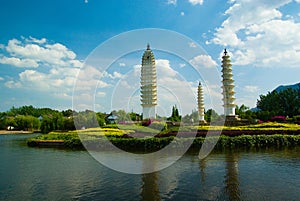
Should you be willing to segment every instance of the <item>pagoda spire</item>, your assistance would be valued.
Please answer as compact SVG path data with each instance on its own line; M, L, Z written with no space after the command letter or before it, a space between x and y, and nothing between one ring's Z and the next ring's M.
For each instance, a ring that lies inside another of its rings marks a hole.
M224 53L222 57L222 85L223 93L222 91L223 96L224 108L224 112L225 116L235 116L235 106L236 106L234 102L235 100L234 93L235 95L234 88L234 83L232 71L232 67L230 57L226 49L224 49Z
M143 108L143 119L155 119L156 117L157 94L157 88L156 69L155 60L153 52L150 50L150 46L148 42L147 47L147 48L144 52L142 57L141 78L141 104Z
M197 95L198 103L198 108L199 120L200 122L204 122L204 105L203 90L201 82L199 80L198 91L198 97Z

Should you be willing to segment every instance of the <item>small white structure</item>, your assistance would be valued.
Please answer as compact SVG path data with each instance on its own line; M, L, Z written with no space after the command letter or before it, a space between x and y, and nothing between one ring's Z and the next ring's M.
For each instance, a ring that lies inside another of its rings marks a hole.
M154 55L150 48L150 45L148 44L146 49L142 57L141 78L141 104L143 108L143 119L155 119L156 117L157 94L157 88L156 71L155 60Z
M226 48L224 51L224 54L222 58L222 85L223 93L222 91L223 96L224 108L224 112L225 116L236 116L235 113L235 106L236 106L234 102L235 100L234 93L235 95L234 88L234 83L232 71L232 67L230 59L230 57L227 53Z
M198 107L199 121L203 122L205 121L204 116L204 108L205 110L204 105L203 91L202 87L201 82L199 82L198 89L198 97L197 95L198 103Z

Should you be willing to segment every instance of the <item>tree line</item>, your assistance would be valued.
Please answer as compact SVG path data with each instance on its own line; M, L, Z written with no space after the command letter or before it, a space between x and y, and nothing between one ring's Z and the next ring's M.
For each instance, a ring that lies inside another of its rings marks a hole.
M0 112L0 129L12 129L21 130L40 131L44 133L47 133L54 130L73 130L77 129L95 127L95 125L104 126L108 123L106 118L109 114L87 110L79 112L73 111L71 109L60 111L48 108L36 108L30 105L31 106L13 107L5 112ZM287 118L295 122L300 122L300 88L297 89L288 88L280 91L275 90L264 95L260 95L257 101L257 106L256 110L252 110L248 107L244 105L236 106L236 113L242 119L267 121L276 116ZM157 120L166 120L174 122L195 123L199 120L199 118L197 110L193 110L191 114L188 114L182 117L179 113L177 106L173 106L171 116L167 118L158 116ZM118 117L118 122L134 121L138 121L142 119L142 115L132 112L127 113L125 110L120 110L111 112ZM205 120L208 122L218 121L225 118L224 115L219 115L214 109L208 109L205 113Z

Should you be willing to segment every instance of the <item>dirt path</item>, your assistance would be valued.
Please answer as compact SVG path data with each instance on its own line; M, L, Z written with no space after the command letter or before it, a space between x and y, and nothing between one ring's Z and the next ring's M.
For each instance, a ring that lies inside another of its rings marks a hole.
M14 131L0 130L0 134L31 134L34 132L30 131Z

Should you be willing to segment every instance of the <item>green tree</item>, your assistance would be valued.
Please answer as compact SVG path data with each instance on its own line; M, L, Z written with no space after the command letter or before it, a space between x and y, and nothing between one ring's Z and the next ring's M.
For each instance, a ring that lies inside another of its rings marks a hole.
M18 115L15 119L17 129L20 130L38 130L40 126L40 122L39 119L33 116L29 115Z
M244 105L243 103L241 106L236 105L235 111L236 115L237 115L242 119L246 119L251 120L256 119L256 113L251 111L249 107Z
M300 90L296 90L291 88L286 89L279 92L275 91L270 92L269 91L267 95L260 95L260 97L257 101L257 108L264 112L258 113L258 115L262 114L266 115L268 111L270 115L279 115L292 117L299 114L300 106Z
M180 122L181 120L181 115L179 115L179 111L176 105L172 107L172 112L171 117L170 117L167 119L173 122Z
M219 115L218 114L215 110L211 109L210 109L205 112L205 116L204 117L207 122L211 122L216 121L219 119Z

